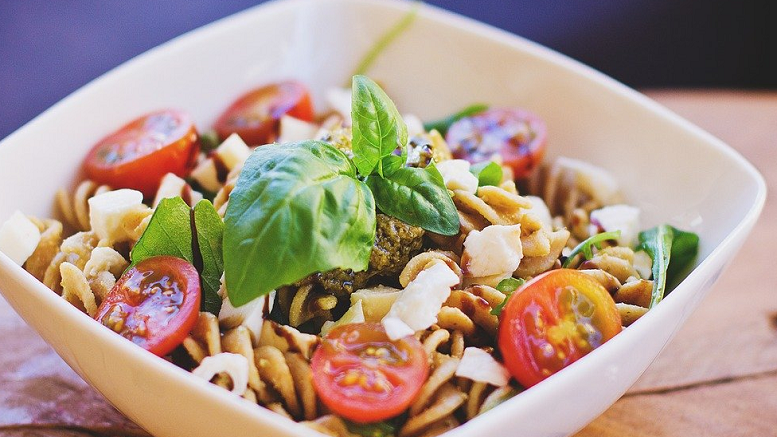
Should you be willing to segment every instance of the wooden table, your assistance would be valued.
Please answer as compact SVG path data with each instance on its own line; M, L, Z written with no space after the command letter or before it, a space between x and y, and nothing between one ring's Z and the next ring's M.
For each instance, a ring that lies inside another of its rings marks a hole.
M675 91L652 91L649 95L727 142L755 164L766 178L770 190L763 215L738 256L702 304L658 359L624 397L580 433L576 437L627 436L777 436L777 277L777 203L774 196L777 191L777 92ZM146 434L115 410L68 368L54 352L0 299L0 436L84 437L89 436L137 436Z

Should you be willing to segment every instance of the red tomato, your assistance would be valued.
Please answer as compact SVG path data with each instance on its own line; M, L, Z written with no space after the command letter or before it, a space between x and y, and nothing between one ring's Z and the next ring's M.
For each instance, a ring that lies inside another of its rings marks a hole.
M516 179L527 178L536 166L542 161L546 146L547 130L544 122L535 115L522 109L512 108L494 108L472 116L463 118L452 124L445 137L455 158L464 159L474 163L490 160L495 153L501 155L504 165L511 167Z
M249 146L256 146L270 143L277 139L279 131L279 119L286 114L296 118L308 121L312 120L314 115L310 95L307 89L303 84L293 81L286 81L281 83L267 85L251 91L240 97L219 117L214 126L219 136L223 140L233 133L237 133Z
M622 330L621 321L613 299L602 285L584 273L569 269L559 269L544 273L527 282L510 297L501 314L498 336L498 344L506 366L515 379L525 387L530 387L579 359L614 336Z
M332 329L315 352L311 361L314 386L322 402L335 413L352 421L362 423L375 422L396 416L403 412L415 398L430 372L426 354L421 343L411 336L395 341L389 339L382 325L375 323L358 323L344 325Z
M159 356L163 356L173 351L183 341L193 328L198 318L201 297L199 273L191 264L182 259L169 256L157 256L142 261L124 273L111 290L99 307L94 319L145 349Z
M168 173L173 173L181 177L185 177L195 164L199 150L198 134L190 117L186 113L171 109L167 109L150 113L134 120L103 139L92 148L83 164L87 176L98 183L110 185L114 188L132 188L140 191L148 198L153 198L163 176Z

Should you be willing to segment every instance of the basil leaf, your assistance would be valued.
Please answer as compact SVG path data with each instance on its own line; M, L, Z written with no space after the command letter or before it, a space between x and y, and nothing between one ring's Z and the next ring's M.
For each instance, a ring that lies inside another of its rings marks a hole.
M207 200L202 200L194 206L193 213L196 235L197 246L201 261L201 275L202 293L201 310L218 315L222 304L222 300L218 293L220 286L220 280L224 270L222 248L224 224L211 202Z
M377 84L367 77L358 75L353 77L352 86L352 135L353 161L361 174L366 176L376 172L380 175L384 175L382 159L390 155L398 148L404 148L407 142L407 128L404 121L391 100Z
M230 300L234 306L240 306L283 285L292 283L313 273L337 268L359 270L367 269L375 235L376 220L374 200L366 184L356 179L356 170L345 154L320 140L294 143L264 145L256 149L248 158L231 195L225 218L224 241L224 262L226 283Z
M461 119L467 117L480 113L488 109L488 105L480 104L473 104L451 115L435 121L424 123L424 127L426 131L437 130L442 136L446 135L448 130L452 124Z
M194 258L192 246L191 217L191 208L179 197L163 199L157 207L145 231L131 251L130 256L131 263L129 268L146 259L155 256L166 255L178 257L194 264Z
M653 288L649 308L652 308L662 300L666 293L666 287L668 280L671 262L675 261L672 257L677 256L676 262L672 269L673 280L692 263L698 251L698 236L693 233L679 230L669 225L665 224L639 233L639 242L636 250L645 252L652 258Z
M569 268L574 259L578 254L582 253L585 259L589 259L593 257L592 247L594 246L600 248L601 243L608 240L614 240L619 238L621 234L620 230L615 230L617 231L603 232L590 237L579 244L573 249L562 264L562 268Z
M503 171L501 166L495 162L490 161L475 164L470 167L470 172L478 178L478 186L498 186L501 184L503 176Z
M384 174L392 174L397 171L401 168L404 167L407 161L407 157L405 153L401 156L392 154L382 159L382 165Z
M384 178L377 175L371 175L364 179L375 197L375 201L378 208L385 213L411 225L418 226L428 231L443 235L456 235L459 231L459 219L457 210L445 186L441 175L433 164L424 168L401 167Z
M507 303L508 300L517 289L525 283L525 280L518 278L514 278L510 277L502 280L497 284L496 289L506 295L505 299L498 305L492 309L490 313L493 315L499 316Z
M673 234L673 238L669 264L667 268L667 284L674 287L686 270L692 265L698 254L699 244L699 236L692 232L683 231L676 228L672 227Z

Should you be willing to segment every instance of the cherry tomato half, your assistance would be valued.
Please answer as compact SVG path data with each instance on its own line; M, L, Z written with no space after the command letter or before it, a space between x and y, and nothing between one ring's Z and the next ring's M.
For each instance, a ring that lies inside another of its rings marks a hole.
M421 343L411 336L395 341L389 339L381 324L373 323L344 324L331 330L315 352L311 361L314 386L322 402L335 413L355 422L363 423L374 422L397 416L405 410L414 399L428 376L429 368L426 354Z
M286 114L299 119L311 121L314 117L310 95L307 89L303 84L293 81L286 81L278 83L267 85L251 91L238 98L216 121L214 128L222 140L226 138L233 133L237 133L248 145L254 146L262 145L273 142L279 135L279 119Z
M193 328L198 318L201 297L199 273L188 261L169 256L157 256L141 261L123 274L101 304L95 316L96 320L139 346L159 356L163 356L173 351L183 341Z
M142 191L145 197L150 198L154 196L163 176L169 172L184 178L195 164L199 150L198 134L189 115L181 111L170 109L166 109L150 113L134 120L103 139L92 148L83 164L87 176L98 183L110 185L114 188L130 188Z
M539 275L525 284L510 297L501 315L498 337L498 344L506 366L515 379L525 387L530 387L579 359L614 336L622 330L621 321L613 299L602 285L584 273L569 269L558 269Z
M464 159L474 163L490 160L495 153L501 155L503 164L512 168L515 179L527 178L536 166L542 161L546 147L547 133L546 124L535 115L525 110L514 108L494 108L469 117L462 118L451 125L446 135L446 139L455 158Z

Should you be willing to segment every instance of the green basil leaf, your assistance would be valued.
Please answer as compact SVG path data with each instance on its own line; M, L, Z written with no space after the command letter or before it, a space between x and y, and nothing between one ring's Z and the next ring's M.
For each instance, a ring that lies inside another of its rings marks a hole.
M692 263L698 252L699 236L691 232L682 231L669 225L665 224L639 233L639 244L636 250L646 252L652 260L653 288L649 308L653 308L663 299L666 293L667 283L671 284L670 275L674 281Z
M478 186L498 186L501 184L503 176L503 171L501 166L495 162L491 161L487 161L472 165L470 168L470 172L478 178Z
M131 251L130 258L130 268L140 262L151 257L163 255L174 256L185 260L194 265L194 256L192 246L191 217L191 208L179 197L163 199L157 207L145 231Z
M672 227L673 239L670 257L670 262L667 268L667 285L674 286L693 263L698 254L699 244L699 236L692 232L683 231L676 228Z
M352 135L353 161L361 174L365 176L375 173L384 176L382 160L393 153L398 148L404 148L407 142L407 127L392 101L376 83L367 77L358 75L353 77L352 86Z
M377 207L385 213L411 225L418 226L428 231L443 235L456 235L459 231L459 219L457 210L445 186L441 175L433 164L424 168L401 167L384 178L377 175L369 175L365 181L373 193Z
M194 206L193 213L196 235L197 246L201 261L201 276L202 292L201 309L217 316L222 304L222 300L218 293L220 286L220 280L224 270L223 265L223 255L222 250L224 223L211 202L207 200L202 200Z
M507 303L508 300L517 289L525 283L524 279L510 277L502 280L498 283L496 289L506 295L505 299L498 305L492 309L490 313L493 315L499 316Z
M617 231L603 232L590 237L579 244L573 249L562 264L562 268L569 268L574 259L578 254L582 253L585 259L590 259L593 255L592 247L600 248L601 243L608 240L615 240L619 238L621 234L620 230L615 230Z
M382 165L384 174L391 174L404 167L407 161L407 157L405 153L403 156L400 156L392 154L392 155L387 156L382 159Z
M437 130L442 136L446 135L448 130L452 124L461 119L467 117L480 113L488 109L488 105L480 104L473 104L451 115L435 121L424 123L424 127L426 131Z
M231 304L240 306L283 285L290 284L313 273L338 268L360 271L367 268L375 235L376 217L373 197L366 184L356 179L356 170L345 154L328 144L318 141L305 141L296 143L266 145L256 149L248 158L231 195L225 218L224 241L224 261L226 285Z

